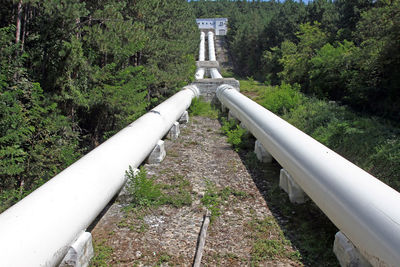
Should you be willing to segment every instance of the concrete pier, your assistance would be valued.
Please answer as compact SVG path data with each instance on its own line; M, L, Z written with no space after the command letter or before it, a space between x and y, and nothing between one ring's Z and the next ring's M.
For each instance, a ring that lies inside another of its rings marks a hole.
M294 180L292 176L284 169L281 169L280 174L280 178L279 185L288 195L291 202L294 203L300 204L305 202L305 194L303 190L300 187Z
M364 257L348 238L340 231L336 233L334 242L333 251L342 267L370 267L372 266Z
M164 142L163 140L159 140L157 144L154 148L152 152L150 154L147 161L150 164L157 164L161 163L164 159L166 155L166 152Z
M269 163L272 162L273 158L272 156L264 147L258 140L256 140L254 149L254 153L256 154L258 160L265 163Z

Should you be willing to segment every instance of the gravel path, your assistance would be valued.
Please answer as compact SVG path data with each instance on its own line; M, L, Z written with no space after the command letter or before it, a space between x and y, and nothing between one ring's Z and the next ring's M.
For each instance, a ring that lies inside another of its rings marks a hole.
M149 177L153 177L157 183L168 184L179 178L190 183L187 187L191 194L192 204L178 208L171 205L165 205L142 212L129 212L123 210L126 200L116 201L99 221L92 231L93 238L97 248L106 247L112 250L111 256L105 260L109 266L191 266L194 259L197 241L206 209L200 200L211 188L220 194L218 209L221 215L215 217L209 227L201 266L300 266L299 261L288 256L294 254L296 250L289 244L285 243L276 257L256 258L255 253L257 249L255 245L260 236L260 222L270 226L266 231L262 229L261 234L272 240L279 240L279 225L265 220L275 220L264 199L238 154L232 149L225 136L220 133L220 124L218 120L195 116L188 125L181 127L181 136L176 141L166 140L167 157L160 165L145 165Z

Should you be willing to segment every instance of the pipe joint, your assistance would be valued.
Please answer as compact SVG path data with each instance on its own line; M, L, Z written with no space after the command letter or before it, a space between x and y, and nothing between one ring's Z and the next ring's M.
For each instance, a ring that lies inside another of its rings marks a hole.
M192 91L194 95L195 99L196 98L200 96L200 91L196 85L188 85L184 87L183 86L183 90L188 89Z
M235 90L235 88L230 85L226 84L223 84L219 86L216 91L216 94L219 99L221 99L221 95L223 94L225 90L231 90L231 89Z

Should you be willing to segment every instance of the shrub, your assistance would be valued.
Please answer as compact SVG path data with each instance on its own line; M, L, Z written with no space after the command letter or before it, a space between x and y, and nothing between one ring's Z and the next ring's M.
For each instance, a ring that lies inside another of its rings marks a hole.
M136 206L143 207L147 207L161 204L160 201L162 194L159 185L154 183L153 179L147 177L147 173L145 169L141 167L139 172L136 174L130 165L128 172L127 170L126 175L128 178L128 191L132 197L132 204Z
M228 144L229 142L237 153L239 150L248 146L248 140L247 131L239 125L238 126L234 120L229 120L229 121L224 118L222 118L222 122L221 131L228 136Z
M264 92L264 96L260 104L272 112L279 115L285 114L285 113L290 111L300 105L304 100L304 96L300 92L300 85L293 85L282 83L282 85L278 87L270 87Z

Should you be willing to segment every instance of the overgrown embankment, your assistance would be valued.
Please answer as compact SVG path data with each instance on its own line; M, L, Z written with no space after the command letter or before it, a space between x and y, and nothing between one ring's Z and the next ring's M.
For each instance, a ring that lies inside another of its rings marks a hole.
M279 86L267 86L251 79L240 81L242 93L246 95L306 133L373 175L400 192L400 131L399 126L390 121L357 113L347 107L332 101L326 101L306 96L299 91L299 87L286 84Z

